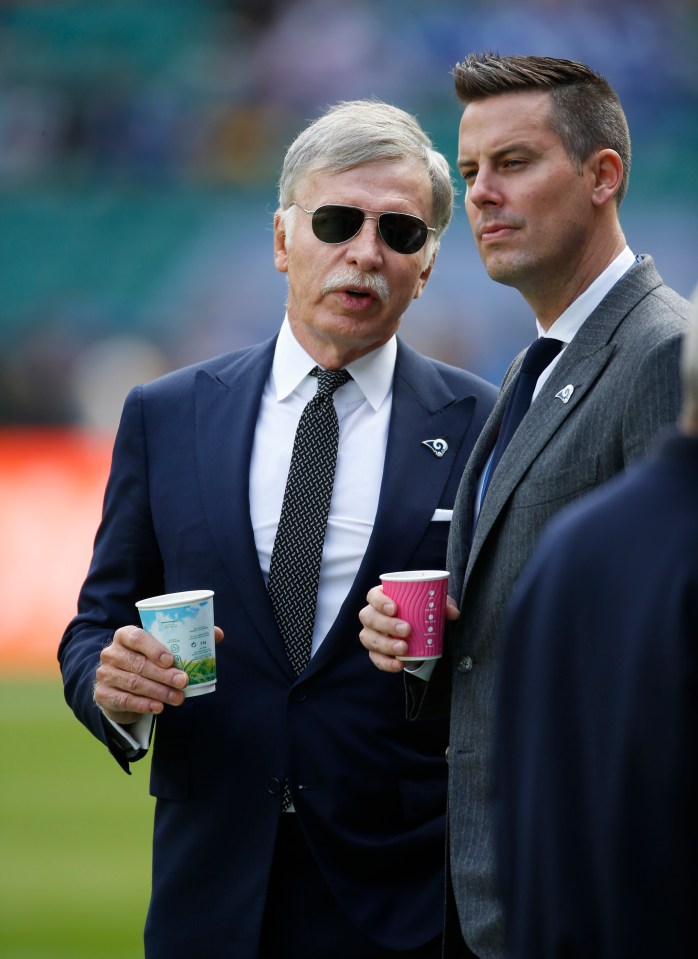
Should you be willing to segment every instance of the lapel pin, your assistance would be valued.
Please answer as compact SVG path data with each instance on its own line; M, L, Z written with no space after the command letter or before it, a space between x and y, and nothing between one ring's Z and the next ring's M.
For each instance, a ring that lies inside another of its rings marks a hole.
M575 387L571 384L569 384L555 394L555 397L560 399L564 404L568 404L567 403L571 397Z
M445 454L448 449L448 445L445 439L441 438L437 438L435 439L429 439L422 441L422 445L424 445L432 451L436 456L440 458Z

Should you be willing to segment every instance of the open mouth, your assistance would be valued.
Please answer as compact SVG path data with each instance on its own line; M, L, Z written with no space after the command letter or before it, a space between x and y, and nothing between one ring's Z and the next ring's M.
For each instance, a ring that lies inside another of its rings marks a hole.
M368 291L360 289L348 289L344 291L348 296L359 299L368 298L372 298L373 294Z
M362 287L348 287L334 291L344 306L353 309L365 309L370 307L374 302L378 302L378 298L373 291Z

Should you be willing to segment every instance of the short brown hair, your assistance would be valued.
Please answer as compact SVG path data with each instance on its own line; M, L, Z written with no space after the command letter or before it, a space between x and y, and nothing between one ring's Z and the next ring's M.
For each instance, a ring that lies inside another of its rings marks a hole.
M631 146L627 120L617 95L605 78L580 62L541 56L501 56L495 52L470 54L453 68L456 94L464 108L469 102L508 92L539 90L550 92L552 101L551 127L560 138L569 157L581 166L595 150L610 148L618 152L623 164L623 177L615 198L619 207L627 191L631 161Z

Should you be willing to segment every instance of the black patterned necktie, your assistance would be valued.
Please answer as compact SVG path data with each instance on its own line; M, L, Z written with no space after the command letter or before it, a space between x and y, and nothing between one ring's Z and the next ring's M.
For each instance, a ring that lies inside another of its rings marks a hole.
M515 383L507 401L499 432L483 487L480 503L484 500L485 494L495 469L498 464L505 449L530 406L536 383L540 375L558 354L564 344L559 340L547 337L539 337L529 347L525 355Z
M316 366L310 373L318 378L317 392L303 410L297 428L280 517L270 561L268 589L276 621L282 636L290 663L297 676L302 672L310 658L322 554L334 479L339 438L339 426L333 398L334 392L351 378L346 370L323 370Z

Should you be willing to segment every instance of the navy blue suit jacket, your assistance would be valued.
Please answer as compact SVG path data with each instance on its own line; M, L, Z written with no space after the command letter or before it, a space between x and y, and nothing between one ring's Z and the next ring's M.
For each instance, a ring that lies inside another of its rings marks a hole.
M513 595L502 652L495 757L497 787L496 820L501 883L510 959L686 959L698 955L698 928L694 914L698 900L698 478L698 437L666 436L652 460L634 467L554 519L543 536Z
M93 562L59 652L67 699L78 717L127 768L127 758L91 699L99 652L119 626L138 622L134 602L148 595L204 587L215 590L215 617L226 637L217 650L217 692L168 709L155 721L150 792L157 798L152 899L145 930L148 959L177 955L255 957L279 815L282 781L288 776L299 822L328 884L352 920L373 939L393 949L410 949L436 936L442 920L447 723L406 721L402 676L376 671L359 641L358 612L381 572L397 568L444 568L449 523L430 522L436 508L452 508L463 466L496 397L496 389L478 378L423 357L400 342L396 361L393 404L383 480L373 533L357 577L327 637L306 670L296 679L287 661L260 570L249 513L248 476L258 408L273 356L274 340L179 371L131 392L123 409ZM445 438L449 449L440 459L422 441Z

